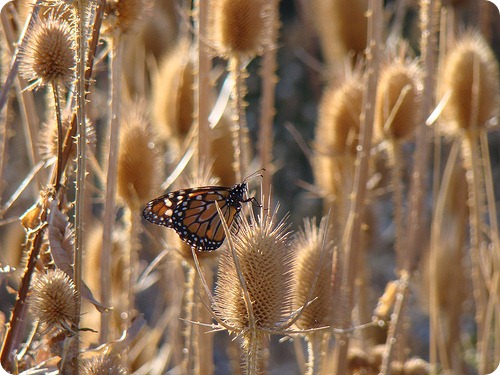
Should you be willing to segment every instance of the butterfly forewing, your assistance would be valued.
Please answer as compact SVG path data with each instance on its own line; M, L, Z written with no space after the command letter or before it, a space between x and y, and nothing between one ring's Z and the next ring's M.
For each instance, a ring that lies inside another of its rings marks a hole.
M242 183L231 188L212 186L181 190L166 194L149 202L143 212L143 216L152 223L172 228L177 232L181 239L190 245L200 250L211 251L220 247L226 236L216 207L217 203L229 227L241 209L241 203L246 201L244 195L246 188L246 183Z

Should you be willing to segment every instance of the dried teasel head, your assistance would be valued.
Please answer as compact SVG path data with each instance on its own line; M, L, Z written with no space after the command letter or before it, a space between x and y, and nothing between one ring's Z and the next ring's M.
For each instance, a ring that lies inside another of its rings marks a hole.
M318 228L315 220L304 219L304 229L299 230L293 243L293 247L295 255L294 265L292 273L293 283L292 282L293 296L292 302L293 312L303 308L302 313L295 324L300 329L305 330L330 326L332 322L331 311L331 282L333 251L332 244L327 239L327 219L323 218Z
M430 374L430 364L421 358L416 357L410 359L405 362L403 366L404 372L405 375L426 375Z
M209 9L209 20L208 35L210 43L214 48L218 56L231 57L236 56L240 58L251 58L262 53L273 44L273 34L278 22L277 9L275 0L212 0Z
M34 316L42 323L46 330L54 328L67 331L71 331L71 325L75 320L78 312L77 305L77 293L73 282L66 273L58 269L54 270L49 270L45 273L40 274L36 279L33 285L30 300L30 308Z
M498 114L499 102L499 70L498 63L490 47L479 32L466 32L450 50L444 62L441 86L442 95L449 95L449 99L443 110L443 119L446 124L445 130L451 134L455 133L461 130L473 133L486 126L487 121Z
M69 23L58 17L51 15L47 19L39 18L34 26L28 30L25 43L21 46L19 71L22 76L33 84L30 86L35 88L49 84L68 86L74 81L75 53L75 38Z
M114 30L123 33L130 32L136 30L149 14L152 10L153 2L148 0L108 0L106 4L106 23L108 27L108 31Z
M377 90L375 113L375 131L380 139L402 140L410 137L416 127L420 121L420 80L421 74L418 66L415 61L405 61L399 57L382 67L380 74Z
M143 112L137 108L132 108L129 112L123 115L122 132L120 138L120 142L117 177L117 190L118 194L131 209L139 209L142 204L150 199L154 194L159 185L159 180L161 161L157 148L155 135Z
M160 135L167 140L174 138L179 138L180 143L189 131L193 122L194 99L193 88L194 66L192 61L189 56L189 45L186 41L182 41L171 51L161 63L157 77L153 82L153 96L152 113L154 117L155 123Z
M89 358L83 359L80 365L79 373L83 375L125 375L130 374L128 370L122 366L121 359L117 356L103 354L101 355L93 356Z
M236 257L239 267L236 267L230 246L225 246L222 251L219 263L218 278L215 294L215 303L214 310L217 316L236 333L247 332L250 327L258 330L276 330L291 312L290 306L291 298L290 290L291 286L290 270L292 266L293 257L288 244L289 232L284 221L276 221L276 210L273 215L265 215L255 218L252 214L249 218L242 216L237 233L232 235ZM239 278L243 279L250 298L252 314L247 310L242 285ZM240 269L242 274L237 274Z

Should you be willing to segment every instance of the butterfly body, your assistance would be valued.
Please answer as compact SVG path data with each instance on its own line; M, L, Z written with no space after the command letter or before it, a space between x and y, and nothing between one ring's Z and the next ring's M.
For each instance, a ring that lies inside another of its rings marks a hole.
M149 202L143 212L144 218L152 223L174 229L184 242L201 251L210 251L215 250L221 246L225 238L225 234L216 205L218 205L229 228L240 211L242 203L252 200L243 198L248 187L245 182L231 187L209 186L175 191L159 197Z

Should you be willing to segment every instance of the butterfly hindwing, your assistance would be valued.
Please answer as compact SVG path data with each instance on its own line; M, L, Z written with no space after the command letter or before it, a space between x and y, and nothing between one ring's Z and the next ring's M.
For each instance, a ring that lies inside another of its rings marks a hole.
M166 194L149 202L143 212L143 216L149 221L155 224L173 228L184 242L200 250L211 251L220 247L226 236L216 207L217 203L229 227L241 209L241 203L246 201L243 197L246 190L246 182L230 188L226 187L211 186L180 190Z

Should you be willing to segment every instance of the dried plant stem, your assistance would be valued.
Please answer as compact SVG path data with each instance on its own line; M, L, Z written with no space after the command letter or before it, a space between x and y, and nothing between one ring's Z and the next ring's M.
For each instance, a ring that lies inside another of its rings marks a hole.
M352 200L348 220L341 241L341 251L345 252L346 259L345 266L347 273L344 286L346 291L345 302L348 308L344 311L343 323L351 321L350 314L354 298L354 288L356 276L356 259L360 255L362 218L362 211L366 202L366 193L368 177L368 164L372 139L374 116L374 106L376 94L376 83L378 78L379 52L381 36L382 14L382 2L378 0L369 0L368 34L369 46L366 54L367 58L367 65L365 81L367 86L363 99L364 109L361 116L360 137L360 146L357 155L353 189L351 194ZM344 374L347 370L347 354L349 339L344 333L339 339L334 351L335 361L335 374Z
M245 146L246 146L247 129L245 107L244 99L246 94L246 88L245 79L247 74L245 65L237 55L231 58L229 62L229 71L233 78L235 85L231 96L234 112L232 128L232 132L234 152L234 160L233 169L234 167L236 181L241 181L243 172L248 165Z
M273 135L273 121L275 113L275 90L278 79L276 74L277 66L277 49L275 46L278 33L276 26L273 31L271 46L265 53L262 58L261 77L262 75L262 97L260 102L261 110L259 137L258 143L261 163L263 169L262 173L263 177L262 182L262 197L271 197L270 193L272 177ZM264 210L268 210L270 203L268 200L263 200L262 203ZM271 13L277 16L280 12L276 9ZM273 6L278 8L278 2L274 0ZM278 20L272 22L277 26Z
M267 354L267 349L265 345L265 334L254 327L250 327L248 331L243 334L244 360L244 373L247 375L251 375L264 374Z
M195 0L194 5L193 20L195 25L197 38L196 40L197 44L198 59L196 61L197 66L194 67L194 107L197 112L195 116L195 121L198 125L198 146L197 150L198 156L197 160L198 165L197 169L209 166L210 144L210 125L209 121L210 109L210 81L211 59L207 47L201 39L207 35L208 11L209 1Z
M76 344L78 348L80 343L79 336L82 287L83 263L83 241L84 237L83 233L85 205L84 199L85 195L86 165L86 144L85 91L86 43L86 11L87 0L77 0L75 7L75 20L77 24L77 67L76 71L77 109L77 160L76 183L75 212L75 245L74 268L74 282L78 298L76 319L74 323L76 334ZM79 373L78 358L78 349L75 360L75 371L76 375Z
M324 367L324 362L326 358L329 338L329 334L325 332L318 331L306 335L307 351L308 359L306 365L307 366L305 374L310 375L322 374Z
M391 323L389 327L389 333L386 341L386 345L381 366L379 373L381 375L387 375L391 373L391 365L394 349L394 345L398 342L397 338L401 331L404 319L404 313L403 315L404 308L409 292L408 288L409 284L409 273L404 272L400 279L399 288L395 306L393 314L392 313Z
M61 109L60 102L60 98L59 89L56 83L52 83L52 88L54 99L55 112L56 116L57 128L57 151L56 174L56 180L58 184L60 184L63 170L62 165L62 152L63 136L64 138L62 127ZM58 189L58 186L55 187Z
M120 125L121 117L120 110L121 104L122 78L122 63L123 45L122 40L118 35L111 41L110 68L110 96L111 112L109 118L109 143L104 206L102 247L101 258L101 273L100 277L101 287L101 299L104 306L111 306L111 290L108 286L110 285L111 265L111 257L113 242L113 233L116 214L116 203L118 151L120 134ZM100 336L101 343L107 342L110 334L110 320L108 314L102 314Z
M403 213L402 209L403 203L402 168L402 156L400 144L397 140L391 139L388 146L389 162L391 169L391 177L393 192L394 220L393 220L395 227L395 248L397 269L401 270L403 265L404 253L401 244L403 237Z
M196 354L198 351L197 345L198 333L195 326L192 322L195 321L195 315L196 305L195 301L196 269L193 267L189 267L186 272L186 279L184 287L185 294L183 300L184 312L183 316L184 320L183 324L184 324L183 336L184 340L184 357L182 363L182 371L186 374L199 374L199 358Z
M474 134L467 132L462 141L462 155L466 172L466 178L468 186L468 193L470 240L471 276L474 292L476 316L478 352L479 358L479 369L485 369L485 361L489 354L481 350L484 343L488 341L488 335L484 336L485 318L486 305L488 300L485 281L481 266L482 260L481 255L485 241L483 234L484 223L482 216L485 212L483 199L482 172L482 168L479 159L478 137ZM480 374L485 372L480 370Z

